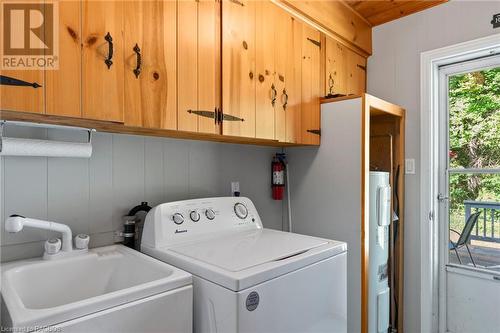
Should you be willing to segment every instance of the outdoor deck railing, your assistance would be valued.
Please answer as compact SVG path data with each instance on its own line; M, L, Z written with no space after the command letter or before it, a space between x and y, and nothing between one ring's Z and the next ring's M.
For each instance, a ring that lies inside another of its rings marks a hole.
M492 242L500 243L500 202L487 202L475 201L469 200L471 201L464 201L465 207L465 222L471 214L478 211L482 212L478 220L474 229L471 233L471 239Z

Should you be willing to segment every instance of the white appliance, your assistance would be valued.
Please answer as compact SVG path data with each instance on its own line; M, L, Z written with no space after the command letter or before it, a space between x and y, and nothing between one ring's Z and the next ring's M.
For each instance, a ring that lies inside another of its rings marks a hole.
M389 184L389 173L370 171L369 186L369 251L370 255L369 260L369 288L368 303L369 313L368 332L387 332L389 325L390 303L390 294L388 280L389 231L389 226L391 222L391 188Z
M181 201L161 204L150 211L146 218L141 247L143 252L187 271L193 274L194 302L194 332L346 332L346 263L347 245L341 242L262 228L261 220L251 200L241 197L222 197Z

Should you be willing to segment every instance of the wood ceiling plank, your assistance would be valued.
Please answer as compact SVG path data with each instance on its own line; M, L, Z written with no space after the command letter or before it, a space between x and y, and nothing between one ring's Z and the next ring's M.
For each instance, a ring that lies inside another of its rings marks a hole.
M350 6L374 26L382 24L420 11L446 2L449 0L421 0L417 1L405 0L386 0L382 1L378 0L371 1L355 1L349 0L344 2Z
M446 1L409 1L402 3L398 6L382 12L373 15L368 17L367 18L373 26L379 25L412 14L429 8L443 3Z

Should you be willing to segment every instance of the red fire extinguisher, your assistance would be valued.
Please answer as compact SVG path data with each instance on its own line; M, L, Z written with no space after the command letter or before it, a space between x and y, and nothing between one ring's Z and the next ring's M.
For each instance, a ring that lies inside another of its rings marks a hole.
M285 155L278 153L273 157L272 164L272 177L271 181L272 185L272 198L275 200L283 200L285 183L285 168L286 170Z

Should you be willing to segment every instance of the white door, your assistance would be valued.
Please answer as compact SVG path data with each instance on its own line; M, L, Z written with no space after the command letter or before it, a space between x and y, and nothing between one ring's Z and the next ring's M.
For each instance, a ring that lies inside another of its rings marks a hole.
M492 56L486 58L440 67L439 150L439 301L439 332L500 332L500 56Z

